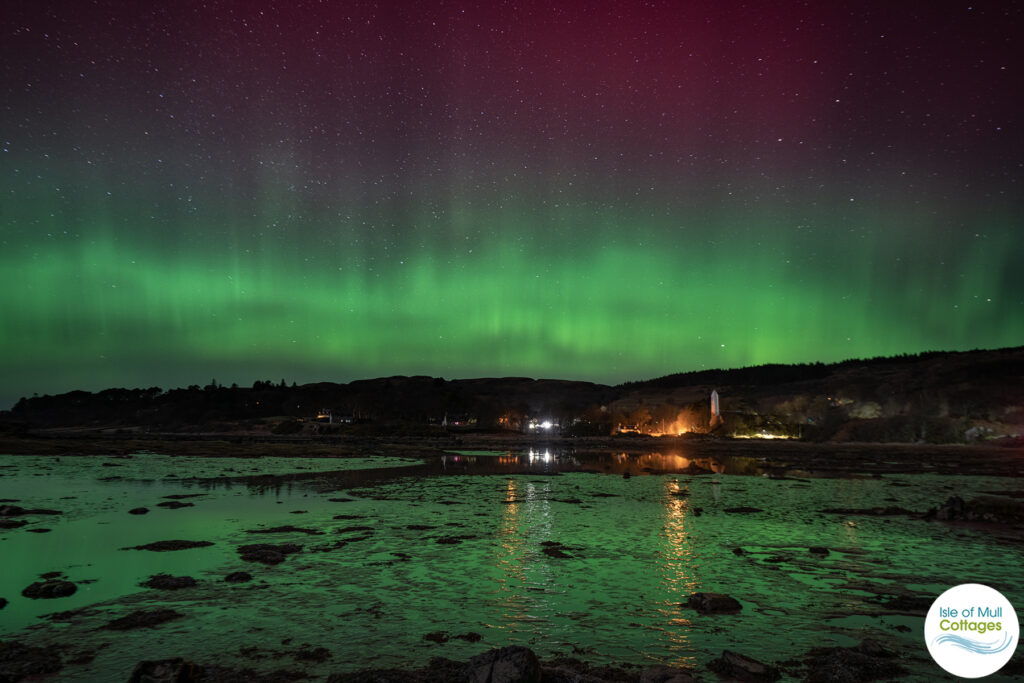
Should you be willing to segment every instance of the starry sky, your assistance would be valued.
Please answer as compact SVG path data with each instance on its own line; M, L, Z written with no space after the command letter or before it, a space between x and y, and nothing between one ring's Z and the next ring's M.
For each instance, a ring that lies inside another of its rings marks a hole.
M1022 9L1014 3L788 2L428 2L264 0L151 3L9 0L0 19L0 408L25 395L110 387L272 381L338 381L398 374L553 377L614 383L696 369L1024 344L1021 92Z

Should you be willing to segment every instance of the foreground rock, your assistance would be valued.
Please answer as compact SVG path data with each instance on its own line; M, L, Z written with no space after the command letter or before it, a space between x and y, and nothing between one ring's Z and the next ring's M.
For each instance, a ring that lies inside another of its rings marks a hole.
M157 503L157 507L160 507L170 509L179 509L187 507L193 507L195 503L186 502L182 502L174 500Z
M20 681L27 678L46 675L60 671L62 667L62 661L55 648L30 647L18 641L12 641L4 642L0 641L0 681Z
M464 680L474 683L539 683L541 679L541 665L535 654L528 648L521 646L510 646L491 650L471 658L466 668Z
M951 521L971 521L1013 524L1024 522L1024 500L1009 496L982 494L968 502L958 496L951 497L937 508L932 508L925 514L925 518L930 520Z
M36 509L28 509L15 505L0 505L0 517L10 517L28 515L62 515L61 511L40 508Z
M140 584L144 587L166 590L177 590L196 586L197 582L194 578L187 576L176 577L168 574L158 574L152 576L146 581Z
M160 541L138 546L127 547L122 549L130 549L145 550L159 552L175 551L210 546L214 545L214 542L204 541L174 540L168 540L164 541Z
M308 676L298 672L279 671L264 675L249 669L234 669L213 665L202 665L186 661L182 657L162 660L143 661L135 666L128 683L279 683L290 681L308 680Z
M744 655L725 650L720 657L708 663L708 669L728 679L751 682L768 682L778 680L781 676L780 671L774 667L760 662Z
M390 669L372 669L331 675L326 683L436 683L442 681L477 683L692 683L701 680L689 669L663 666L655 666L642 671L630 670L608 665L592 666L572 658L560 658L541 663L530 649L520 646L510 646L481 653L466 662L459 662L441 657L433 657L426 667L408 670Z
M157 609L155 610L140 610L132 612L125 616L108 622L103 628L113 630L130 630L138 628L151 627L183 617L185 615L170 609Z
M866 639L855 648L844 648L838 647L813 650L812 656L808 661L808 673L804 680L810 683L851 683L898 677L905 674L906 670L895 661L894 654L872 639Z
M275 565L284 561L287 555L301 551L302 545L291 543L284 544L253 544L241 546L237 549L243 561L256 562L271 565Z
M687 600L687 605L702 614L734 614L742 611L742 605L735 599L725 594L709 592L698 592L689 596Z
M22 592L22 596L32 599L48 599L66 597L75 593L77 589L76 585L70 581L54 579L36 582L25 588Z

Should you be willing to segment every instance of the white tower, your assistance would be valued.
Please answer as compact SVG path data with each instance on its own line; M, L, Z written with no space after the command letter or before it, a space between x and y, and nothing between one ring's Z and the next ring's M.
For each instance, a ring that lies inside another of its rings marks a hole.
M711 415L709 428L713 430L717 426L723 422L720 412L719 397L717 390L712 390L710 399L711 407Z

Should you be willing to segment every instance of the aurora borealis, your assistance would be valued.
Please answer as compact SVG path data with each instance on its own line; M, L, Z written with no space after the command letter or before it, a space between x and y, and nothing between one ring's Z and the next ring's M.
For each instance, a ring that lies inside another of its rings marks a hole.
M1021 95L1016 39L1022 30L1021 8L1005 3L627 3L179 2L153 10L122 2L15 2L0 18L3 90L0 126L0 407L35 392L270 379L342 381L397 373L457 377L519 375L618 382L695 369L1024 344Z

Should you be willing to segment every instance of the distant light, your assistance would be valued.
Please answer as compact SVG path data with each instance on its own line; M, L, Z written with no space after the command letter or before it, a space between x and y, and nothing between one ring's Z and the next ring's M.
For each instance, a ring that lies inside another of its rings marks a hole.
M542 422L540 426L544 429L547 430L551 428L552 427L552 423L551 422L546 420Z

